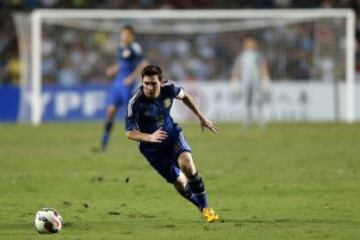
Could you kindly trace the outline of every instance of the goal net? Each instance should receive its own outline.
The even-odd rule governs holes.
[[[145,57],[150,63],[161,65],[167,78],[192,82],[208,82],[229,81],[235,60],[241,50],[244,38],[251,36],[257,40],[261,53],[265,58],[269,68],[272,82],[306,82],[321,81],[337,83],[346,81],[346,116],[344,120],[351,122],[353,118],[354,42],[354,14],[349,10],[204,10],[179,11],[173,10],[162,11],[82,10],[40,10],[34,12],[29,16],[18,14],[15,17],[20,44],[20,49],[23,66],[21,85],[23,89],[23,102],[20,116],[23,121],[38,124],[42,121],[44,100],[41,90],[49,86],[72,87],[82,85],[104,85],[110,81],[105,75],[105,69],[116,62],[116,49],[119,43],[119,31],[123,25],[131,25],[135,29],[137,42],[142,46]]]

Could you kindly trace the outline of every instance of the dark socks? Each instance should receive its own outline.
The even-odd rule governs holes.
[[[107,120],[105,123],[104,127],[104,131],[102,136],[101,143],[102,150],[105,151],[109,140],[110,133],[112,129],[113,125],[113,121],[111,120]]]
[[[198,173],[198,171],[196,174],[190,177],[188,177],[190,190],[194,194],[196,199],[197,199],[200,209],[202,209],[208,207],[207,196],[205,189],[205,187],[202,179]]]
[[[177,189],[177,190],[179,193],[181,195],[186,199],[192,203],[197,207],[200,208],[199,202],[198,201],[194,194],[191,191],[189,185],[186,185],[185,189],[183,190],[181,190]]]

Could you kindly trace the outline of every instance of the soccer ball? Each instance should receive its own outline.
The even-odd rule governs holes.
[[[50,233],[56,233],[60,231],[62,227],[62,218],[60,214],[56,209],[50,208],[43,208],[36,213],[34,227],[35,225],[36,230],[41,234]]]

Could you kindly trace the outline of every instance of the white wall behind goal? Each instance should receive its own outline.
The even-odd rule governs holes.
[[[338,120],[342,121],[346,121],[346,96],[345,83],[342,81],[336,89],[333,83],[323,82],[301,82],[297,83],[293,81],[289,82],[273,83],[270,90],[270,100],[266,103],[264,113],[267,119],[271,121],[334,121]],[[227,83],[203,83],[193,83],[183,84],[185,90],[191,94],[199,104],[203,112],[211,119],[220,122],[234,122],[243,120],[245,116],[245,97],[240,85],[236,87],[232,87]],[[179,121],[187,121],[195,117],[183,105],[177,102],[174,106],[172,116]],[[360,121],[360,110],[358,107],[355,111],[355,121]],[[356,95],[355,102],[355,106],[360,106],[360,96]],[[355,85],[355,92],[360,92],[360,84]],[[340,99],[337,102],[336,98]]]

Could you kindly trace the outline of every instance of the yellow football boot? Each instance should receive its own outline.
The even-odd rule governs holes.
[[[209,207],[205,208],[203,208],[202,211],[202,215],[205,220],[210,223],[211,223],[215,222],[219,220],[219,216],[215,213],[213,209]]]

